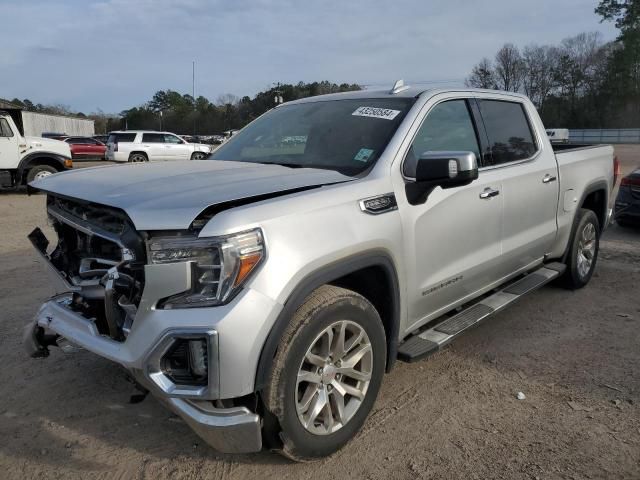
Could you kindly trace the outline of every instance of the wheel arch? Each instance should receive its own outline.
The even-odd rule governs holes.
[[[24,184],[26,179],[26,175],[30,168],[41,165],[48,165],[60,172],[66,170],[65,161],[70,159],[58,154],[50,152],[35,152],[25,156],[20,162],[17,169],[16,184]]]
[[[259,358],[254,389],[258,391],[264,388],[268,383],[276,353],[283,334],[291,318],[297,309],[313,291],[323,285],[331,284],[352,290],[362,295],[374,305],[382,319],[387,345],[387,372],[391,369],[396,359],[400,319],[400,292],[397,273],[391,257],[383,251],[373,251],[343,259],[336,263],[321,268],[308,275],[297,285],[289,296],[268,335]]]
[[[132,155],[139,154],[144,155],[147,159],[147,160],[149,159],[149,155],[146,151],[142,150],[131,150],[133,151],[129,152],[128,158],[131,158]]]
[[[600,180],[588,185],[584,190],[574,214],[570,235],[561,260],[565,263],[571,249],[571,245],[579,222],[579,214],[581,209],[588,209],[594,211],[600,223],[600,233],[602,233],[606,227],[607,212],[609,196],[607,192],[608,186],[605,180]]]

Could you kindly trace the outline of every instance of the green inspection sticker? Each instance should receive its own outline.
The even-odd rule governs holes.
[[[358,152],[354,158],[355,161],[365,162],[371,157],[374,152],[374,150],[373,149],[361,148]]]

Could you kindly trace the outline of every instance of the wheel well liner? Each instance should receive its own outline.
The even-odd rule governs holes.
[[[274,357],[285,329],[296,310],[304,301],[312,291],[325,284],[332,284],[353,290],[367,298],[377,309],[381,317],[385,331],[387,346],[387,372],[392,368],[396,358],[400,318],[400,294],[397,274],[394,264],[389,255],[381,251],[371,251],[343,259],[333,264],[320,268],[303,279],[294,289],[287,299],[269,334],[261,352],[256,373],[255,391],[259,391],[267,385],[271,371]]]

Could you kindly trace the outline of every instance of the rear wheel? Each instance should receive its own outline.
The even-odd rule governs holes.
[[[128,162],[131,163],[136,163],[147,162],[148,158],[146,154],[138,152],[135,152],[129,155]]]
[[[35,180],[39,180],[47,177],[58,172],[58,170],[53,167],[49,165],[38,165],[29,169],[26,178],[27,184]]]
[[[323,286],[312,293],[294,315],[285,333],[275,358],[271,381],[264,393],[265,406],[277,421],[271,423],[265,436],[269,438],[279,438],[282,442],[281,448],[284,455],[298,461],[310,460],[332,454],[343,446],[359,431],[374,403],[380,387],[386,362],[386,346],[384,329],[377,311],[364,297],[352,291],[332,286]]]
[[[600,227],[598,219],[596,215],[593,211],[585,209],[580,209],[578,223],[572,240],[570,252],[566,262],[567,268],[563,278],[565,285],[571,289],[578,289],[584,287],[590,280],[593,274],[596,264],[599,248]]]

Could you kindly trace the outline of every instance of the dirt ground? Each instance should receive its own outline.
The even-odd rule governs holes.
[[[531,479],[640,478],[640,237],[640,231],[610,227],[601,242],[601,254],[594,278],[587,288],[572,293],[549,285],[475,329],[432,358],[413,364],[398,363],[393,372],[386,376],[380,396],[362,432],[347,447],[332,457],[312,464],[293,464],[270,452],[238,456],[222,455],[209,448],[185,425],[150,396],[142,404],[128,404],[133,388],[114,364],[86,352],[68,355],[56,350],[45,360],[28,359],[21,346],[21,330],[50,292],[42,265],[25,238],[34,225],[46,225],[43,196],[28,197],[23,193],[0,193],[0,478],[119,478],[241,479],[257,477],[402,479],[407,478]],[[640,163],[640,147],[617,147],[625,173]],[[517,400],[516,393],[523,392],[527,399]]]

